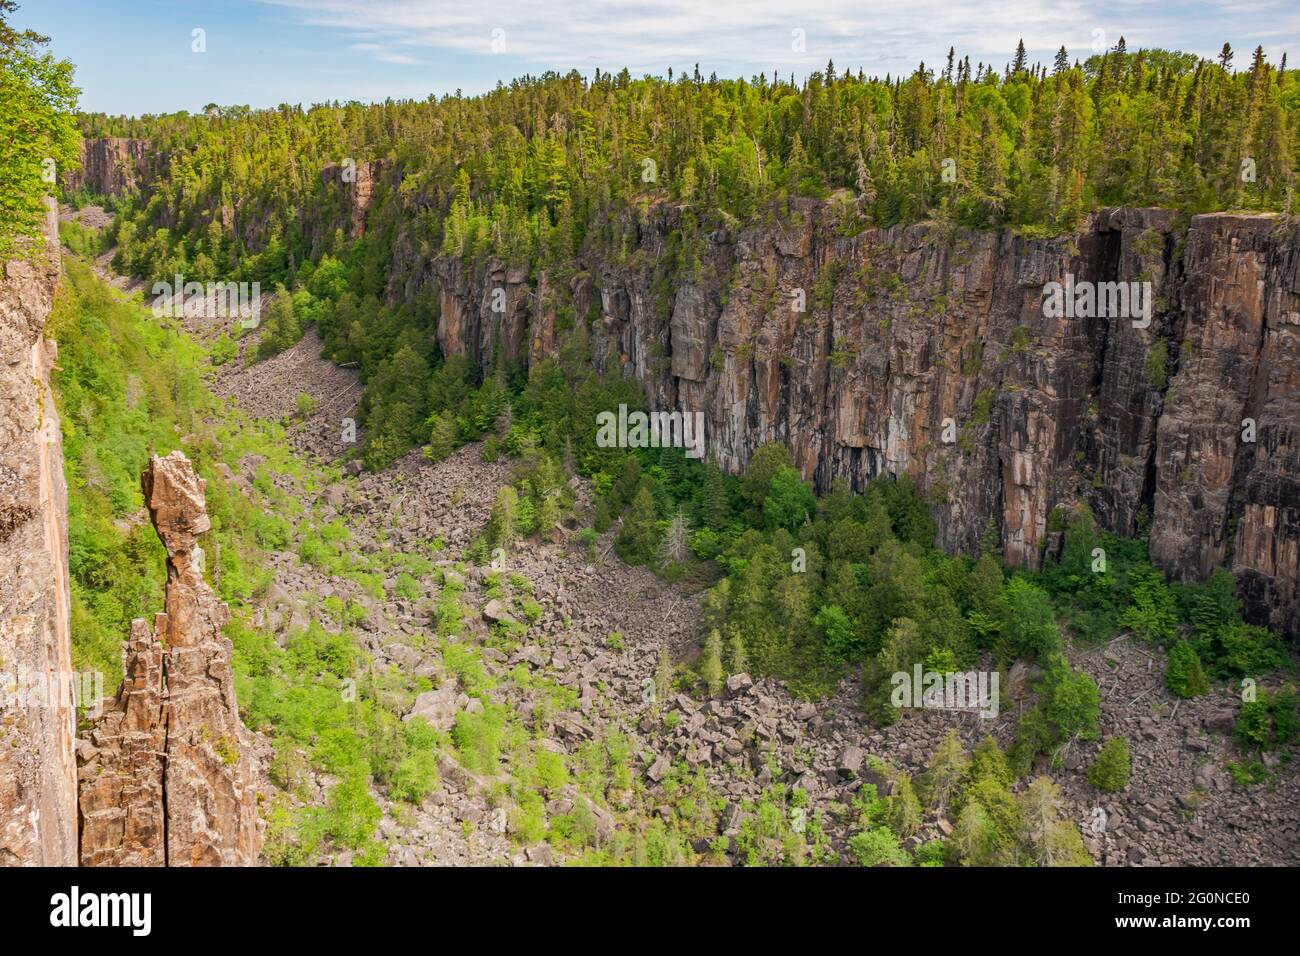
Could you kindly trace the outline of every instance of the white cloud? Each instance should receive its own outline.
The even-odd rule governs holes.
[[[1033,58],[1046,62],[1062,43],[1079,59],[1090,55],[1095,30],[1102,30],[1109,45],[1124,35],[1130,47],[1159,46],[1212,55],[1226,38],[1238,43],[1256,36],[1276,41],[1279,26],[1294,27],[1297,14],[1278,0],[1235,0],[1183,4],[1176,10],[1156,0],[1113,0],[1107,3],[1060,0],[976,3],[951,0],[809,0],[797,3],[768,0],[550,0],[529,3],[494,0],[473,4],[435,0],[256,0],[297,11],[305,23],[345,32],[357,52],[393,63],[416,63],[419,50],[475,55],[504,54],[502,80],[524,71],[628,67],[634,73],[688,69],[698,62],[704,72],[743,76],[755,70],[807,73],[833,59],[839,69],[864,67],[871,74],[912,70],[920,60],[936,66],[952,45],[960,54],[1001,68],[1022,37]],[[792,49],[791,30],[805,30],[806,51]],[[1224,11],[1234,7],[1251,13],[1225,23]],[[494,30],[503,31],[504,47],[493,50]]]
[[[866,4],[811,0],[797,5],[760,0],[553,0],[541,4],[486,2],[474,6],[417,0],[259,0],[300,11],[307,23],[339,30],[389,50],[426,48],[470,54],[492,54],[493,30],[504,30],[504,55],[540,68],[628,67],[635,72],[661,72],[670,66],[680,69],[698,61],[706,71],[731,72],[738,68],[809,70],[833,58],[840,66],[882,71],[941,57],[951,44],[974,58],[1001,64],[1009,58],[1022,35],[1030,48],[1049,50],[1072,38],[1082,50],[1090,40],[1091,27],[1080,3],[1036,0],[1013,5],[1000,3],[981,10],[954,0],[891,0]],[[806,51],[792,50],[791,30],[805,30]]]
[[[410,54],[397,52],[382,44],[374,43],[354,43],[350,48],[355,51],[367,54],[382,62],[403,65],[418,64],[418,60]]]

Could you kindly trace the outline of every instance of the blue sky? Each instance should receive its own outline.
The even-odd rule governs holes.
[[[1292,68],[1300,68],[1300,5],[1293,0],[1207,0],[1181,3],[1158,0],[965,2],[958,0],[562,0],[445,2],[441,0],[21,0],[13,24],[52,36],[54,53],[77,64],[83,109],[119,114],[201,109],[208,102],[273,106],[281,103],[418,98],[461,90],[476,93],[528,72],[629,68],[636,75],[700,67],[704,74],[750,77],[758,72],[804,75],[833,59],[838,69],[863,67],[869,74],[908,72],[920,61],[939,66],[951,44],[975,61],[1004,65],[1022,36],[1033,58],[1048,61],[1061,43],[1080,58],[1124,35],[1129,47],[1162,46],[1213,56],[1227,39],[1244,67],[1254,46],[1262,44],[1274,63],[1287,50]],[[194,30],[202,30],[207,51],[194,53]]]

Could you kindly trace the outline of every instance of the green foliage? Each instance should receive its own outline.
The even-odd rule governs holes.
[[[660,535],[654,497],[649,486],[644,483],[633,499],[623,525],[615,539],[614,548],[619,557],[629,564],[646,564],[656,556]]]
[[[1242,748],[1250,752],[1274,751],[1300,740],[1300,695],[1290,686],[1271,691],[1263,690],[1255,700],[1244,702],[1234,727],[1234,736]]]
[[[1181,640],[1173,645],[1168,655],[1166,675],[1166,684],[1173,693],[1182,698],[1189,698],[1202,695],[1209,690],[1209,684],[1197,652],[1189,642]]]
[[[1276,634],[1263,628],[1245,624],[1238,620],[1215,627],[1212,631],[1206,632],[1198,628],[1191,642],[1210,673],[1217,678],[1236,678],[1248,676],[1261,676],[1275,670],[1289,667],[1290,659],[1282,639]]]
[[[1132,589],[1129,606],[1121,613],[1119,620],[1121,625],[1150,640],[1163,641],[1175,636],[1178,624],[1175,597],[1164,581],[1163,575],[1153,569],[1145,569],[1134,573],[1135,584]]]
[[[1094,740],[1099,734],[1100,694],[1095,681],[1086,673],[1074,671],[1062,655],[1056,654],[1046,659],[1043,675],[1037,686],[1042,700],[1025,712],[1019,722],[1014,743],[1008,754],[1009,765],[1019,777],[1028,773],[1037,754],[1051,754],[1054,759],[1061,747],[1075,740]]]
[[[1130,774],[1130,761],[1127,737],[1109,738],[1102,746],[1088,775],[1089,782],[1097,789],[1108,792],[1119,792],[1127,787]]]
[[[1148,383],[1153,389],[1162,390],[1167,387],[1169,378],[1168,365],[1168,344],[1165,338],[1158,338],[1150,350],[1145,361],[1145,371]]]
[[[1041,658],[1061,651],[1062,643],[1055,621],[1052,604],[1047,593],[1024,578],[1016,577],[1006,583],[1000,604],[1003,614],[1000,630],[1004,643],[1004,658],[1035,656]]]
[[[5,22],[14,5],[0,5],[0,262],[27,249],[41,249],[41,244],[25,242],[37,234],[45,210],[44,198],[56,190],[46,176],[61,176],[78,164],[78,137],[74,112],[79,91],[75,86],[71,62],[56,59],[43,49],[48,40],[31,31],[15,31]]]
[[[855,861],[860,866],[868,867],[881,866],[910,866],[913,860],[900,845],[898,838],[889,828],[879,827],[873,829],[862,831],[849,839],[848,845]]]
[[[722,689],[725,677],[725,673],[722,661],[722,637],[716,628],[709,632],[704,645],[700,667],[701,678],[710,694],[717,695]]]
[[[478,712],[462,711],[458,713],[452,731],[452,740],[465,767],[476,773],[490,775],[498,772],[507,722],[507,711],[497,703],[485,703]]]

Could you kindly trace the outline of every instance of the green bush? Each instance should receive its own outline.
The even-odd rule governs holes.
[[[1190,698],[1202,695],[1208,691],[1209,684],[1196,651],[1188,641],[1180,640],[1174,644],[1168,655],[1166,675],[1166,684],[1173,693],[1182,698]]]
[[[1130,773],[1130,761],[1127,737],[1115,737],[1107,740],[1100,749],[1095,762],[1088,775],[1089,781],[1097,789],[1108,792],[1118,792],[1127,787]]]
[[[1255,700],[1244,702],[1234,727],[1234,736],[1243,748],[1251,752],[1272,751],[1288,745],[1300,738],[1300,696],[1293,688],[1287,687],[1273,691],[1262,690]]]
[[[855,862],[860,866],[868,867],[883,866],[911,866],[912,859],[900,845],[897,837],[888,828],[880,827],[861,832],[851,837],[848,842],[849,849]]]

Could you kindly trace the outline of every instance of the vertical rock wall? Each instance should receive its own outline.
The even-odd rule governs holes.
[[[56,215],[51,203],[44,238],[29,258],[4,263],[0,284],[0,865],[73,865],[77,858],[74,679],[71,660],[66,513],[60,425],[48,382],[57,349],[43,334],[59,276]]]
[[[786,442],[804,473],[823,490],[841,478],[857,489],[881,473],[914,478],[933,504],[942,548],[974,554],[987,529],[997,532],[1009,561],[1033,567],[1041,560],[1051,509],[1086,500],[1104,527],[1129,536],[1149,529],[1155,561],[1178,579],[1201,579],[1222,563],[1238,574],[1249,620],[1300,636],[1300,414],[1300,233],[1295,222],[1276,215],[1214,214],[1183,220],[1166,209],[1114,209],[1095,214],[1077,234],[1042,240],[928,223],[840,235],[832,209],[813,200],[793,200],[787,213],[704,237],[690,273],[672,264],[670,239],[682,224],[680,207],[664,203],[625,215],[618,228],[632,250],[617,263],[588,261],[565,281],[502,263],[419,257],[414,235],[400,236],[390,298],[408,298],[432,282],[441,305],[437,336],[444,355],[464,354],[485,369],[498,359],[533,364],[556,354],[558,316],[588,324],[595,366],[640,381],[653,408],[704,411],[708,455],[736,474],[764,442]],[[1085,283],[1150,283],[1154,311],[1146,327],[1120,316],[1045,316],[1043,286],[1068,276]],[[797,292],[807,301],[803,312],[792,307]]]

